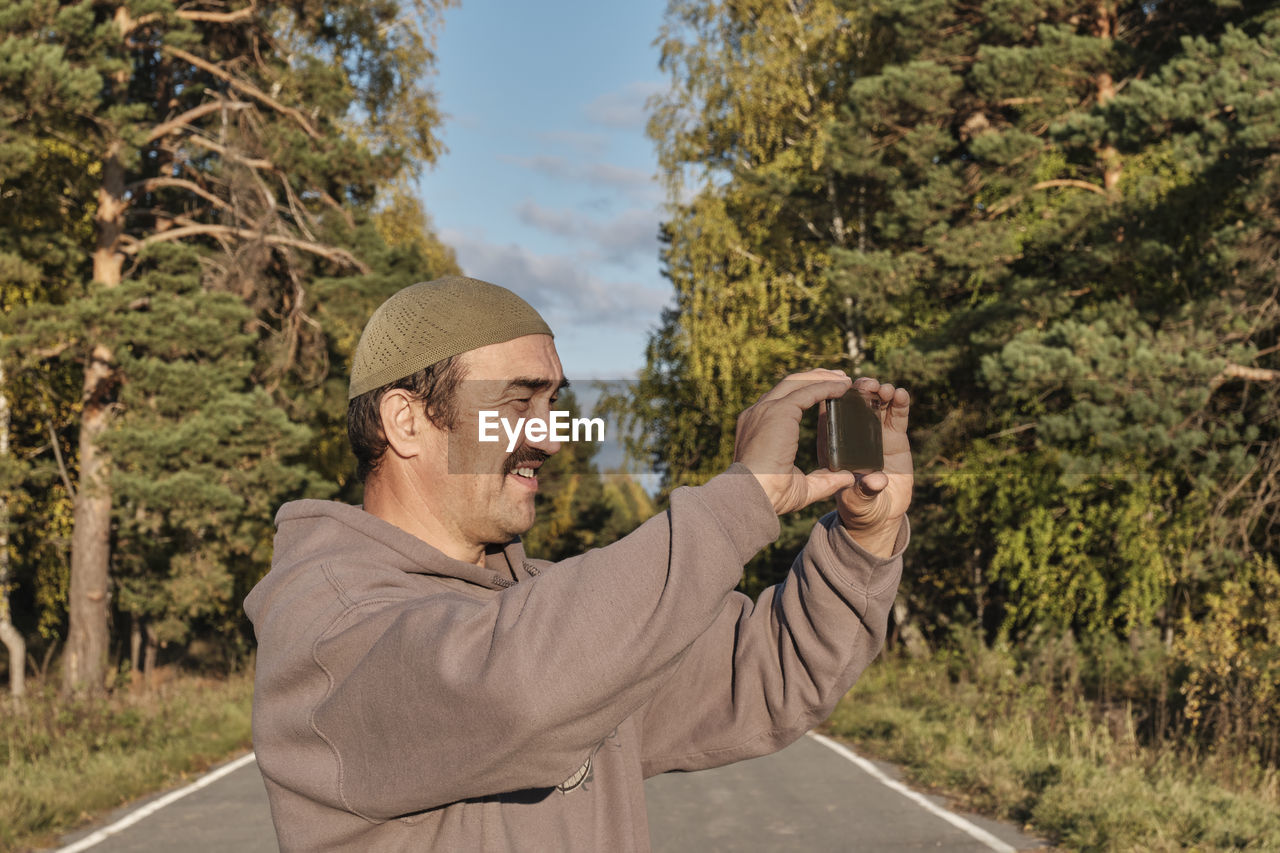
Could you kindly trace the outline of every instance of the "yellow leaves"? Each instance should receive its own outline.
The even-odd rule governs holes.
[[[856,47],[849,18],[829,0],[802,4],[728,4],[708,10],[699,4],[671,5],[663,33],[663,68],[672,73],[673,86],[660,102],[650,133],[658,141],[665,171],[675,174],[678,163],[719,161],[728,154],[727,168],[749,168],[772,161],[782,150],[802,149],[813,170],[822,168],[827,127],[834,114],[834,99],[842,97],[841,70]]]
[[[582,473],[574,472],[565,475],[564,483],[561,489],[553,498],[549,515],[547,520],[548,538],[553,541],[566,534],[573,529],[576,521],[573,511],[574,503],[582,478]]]
[[[427,264],[427,268],[421,278],[425,280],[461,272],[453,249],[442,243],[436,235],[430,218],[417,199],[405,189],[397,187],[393,192],[387,204],[374,215],[374,225],[379,234],[388,245],[393,247],[412,246],[418,248]]]
[[[1175,657],[1189,670],[1182,689],[1186,702],[1183,715],[1196,727],[1213,727],[1218,735],[1244,741],[1243,745],[1276,749],[1276,733],[1280,731],[1280,571],[1273,557],[1255,554],[1237,575],[1224,581],[1219,590],[1205,597],[1206,612],[1197,620],[1185,615],[1174,648]]]
[[[81,150],[64,141],[50,138],[44,138],[38,143],[45,156],[65,160],[71,165],[79,169],[83,169],[89,177],[96,178],[100,176],[102,171],[102,165],[100,161],[91,157]]]

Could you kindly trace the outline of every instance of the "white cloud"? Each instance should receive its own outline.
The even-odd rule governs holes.
[[[604,163],[593,163],[584,168],[584,173],[587,181],[597,185],[610,186],[635,192],[654,194],[659,190],[653,173],[639,169]]]
[[[535,138],[547,143],[558,149],[568,148],[581,153],[593,156],[603,155],[608,148],[610,142],[606,133],[566,130],[557,130],[535,134]]]
[[[519,156],[499,155],[500,160],[557,180],[578,182],[589,186],[622,192],[635,199],[659,199],[661,190],[653,175],[641,169],[605,163],[585,163],[554,155]]]
[[[564,157],[549,155],[527,156],[499,155],[497,159],[546,176],[563,179],[576,179],[577,167]]]
[[[650,115],[645,103],[649,98],[664,89],[663,84],[655,82],[633,82],[621,89],[601,95],[589,103],[585,108],[586,117],[594,123],[612,128],[627,129],[643,129]]]
[[[585,325],[614,325],[625,328],[635,328],[637,317],[656,318],[667,300],[666,288],[658,284],[647,285],[640,282],[607,280],[591,270],[594,260],[586,254],[570,255],[539,254],[516,245],[489,243],[482,233],[445,229],[440,236],[447,244],[455,248],[461,266],[466,274],[508,287],[522,296],[541,312],[554,329]]]
[[[572,210],[547,208],[527,199],[518,206],[517,215],[524,224],[566,239],[585,241],[592,246],[591,253],[608,262],[628,265],[639,261],[648,262],[656,259],[659,249],[659,215],[655,210],[646,208],[632,208],[607,221],[583,215]]]
[[[586,218],[572,211],[563,209],[555,210],[541,206],[527,199],[517,207],[517,216],[523,223],[558,236],[572,238],[580,237],[586,229]]]

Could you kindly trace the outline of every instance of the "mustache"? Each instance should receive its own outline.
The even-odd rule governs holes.
[[[542,463],[550,458],[550,454],[536,448],[526,446],[518,449],[508,457],[504,464],[503,469],[504,474],[512,473],[516,469],[531,463]]]

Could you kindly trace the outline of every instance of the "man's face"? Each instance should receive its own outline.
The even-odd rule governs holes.
[[[498,442],[480,442],[479,411],[494,411],[513,426],[521,418],[540,418],[546,421],[564,382],[563,370],[550,335],[531,335],[469,351],[462,356],[465,377],[458,390],[456,428],[443,436],[445,454],[434,453],[424,466],[422,490],[432,497],[433,512],[460,543],[469,546],[505,543],[528,530],[535,520],[534,497],[538,488],[537,470],[545,459],[559,450],[559,443],[548,440],[531,442],[522,435],[509,453],[507,433],[498,426]]]

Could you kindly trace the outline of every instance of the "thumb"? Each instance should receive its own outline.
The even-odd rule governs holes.
[[[863,475],[856,475],[857,485],[855,492],[860,496],[871,500],[888,486],[888,478],[883,471],[873,471]]]
[[[808,496],[807,505],[831,497],[841,490],[854,485],[855,481],[855,475],[846,470],[832,471],[823,467],[805,475]]]
[[[855,475],[853,486],[842,498],[844,505],[849,509],[860,515],[868,511],[876,502],[877,498],[887,485],[887,477],[881,472],[877,471],[862,475]]]
[[[888,478],[881,472],[872,472],[856,477],[856,484],[840,495],[838,508],[843,522],[848,528],[863,527],[873,522],[886,512],[886,507],[879,500],[881,494],[888,484]]]

